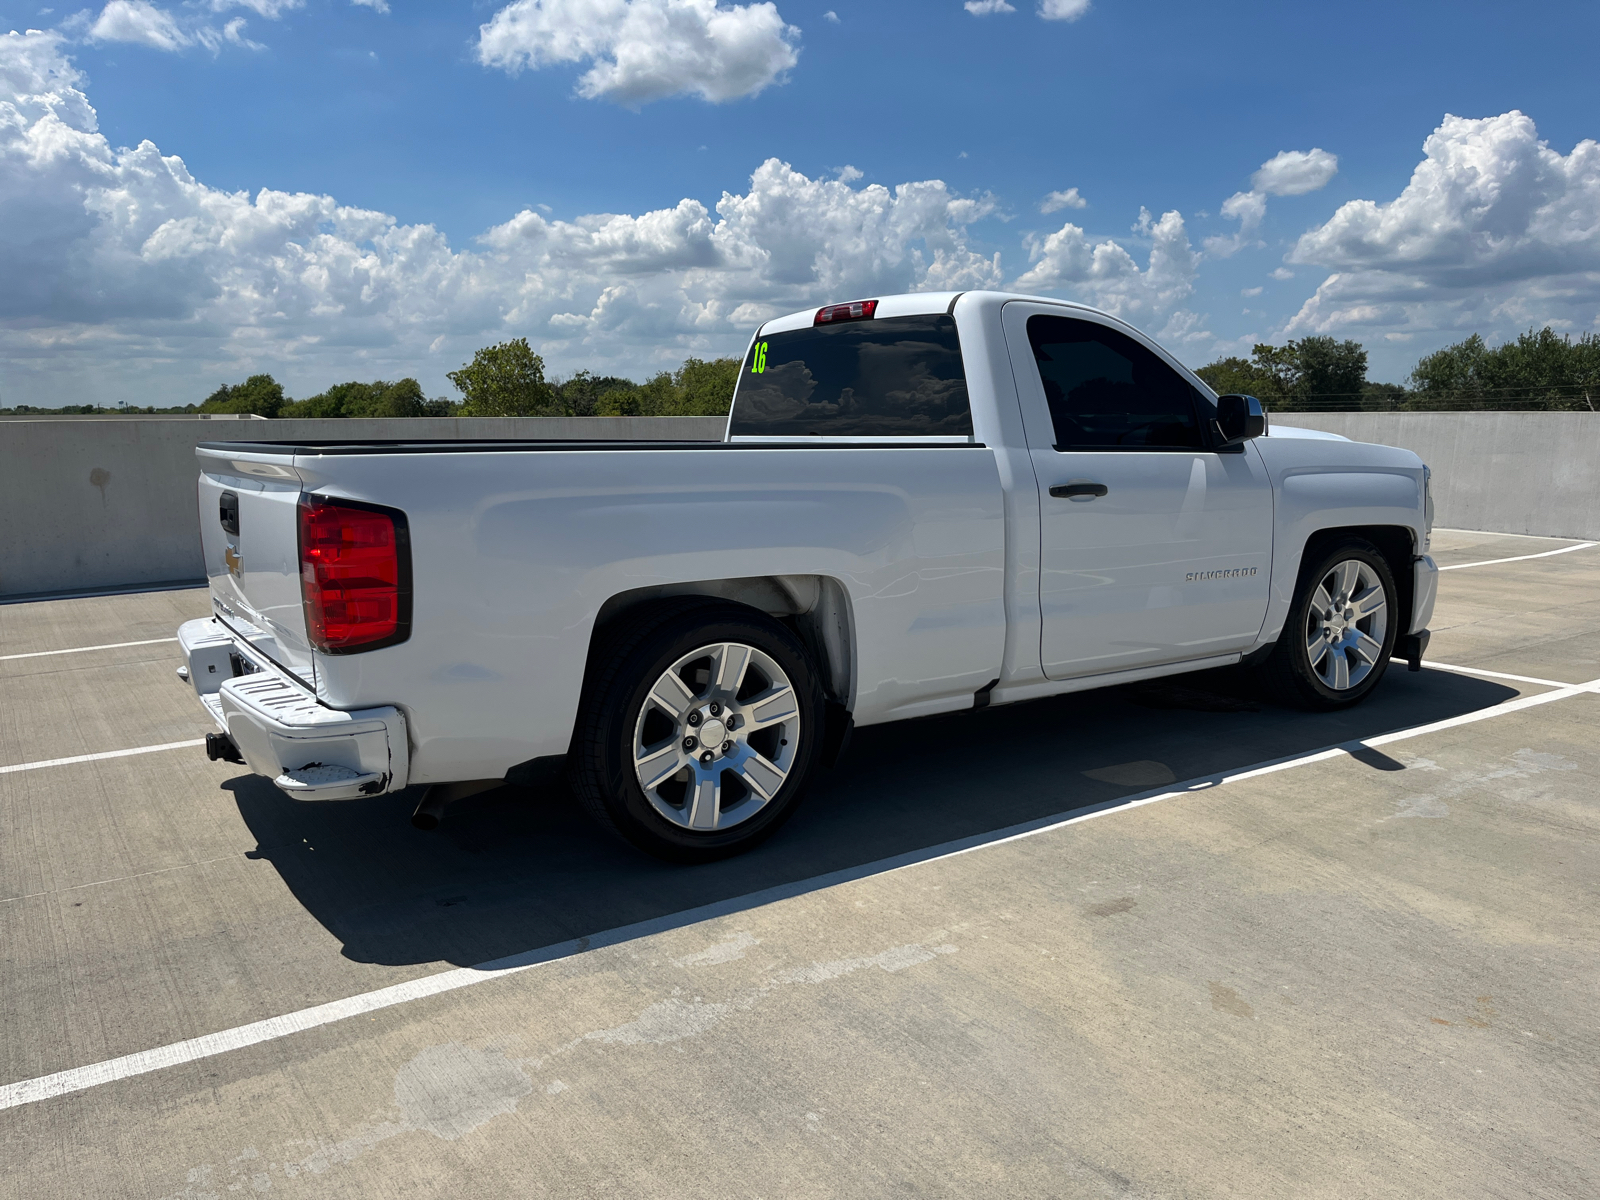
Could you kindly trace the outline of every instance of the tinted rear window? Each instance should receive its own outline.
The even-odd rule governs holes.
[[[855,321],[779,333],[757,341],[744,363],[735,398],[730,429],[733,435],[798,436],[815,435],[867,436],[972,435],[972,424],[967,387],[955,320],[947,314],[934,314]]]

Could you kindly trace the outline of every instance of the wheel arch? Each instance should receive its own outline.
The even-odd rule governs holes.
[[[635,620],[669,601],[694,597],[736,603],[760,611],[788,626],[801,639],[816,665],[827,700],[853,710],[856,681],[855,622],[848,592],[840,580],[824,575],[786,575],[709,579],[648,586],[617,593],[601,605],[592,634],[588,657],[592,661],[595,648],[619,622]]]
[[[1379,551],[1389,568],[1396,588],[1396,602],[1402,633],[1409,629],[1414,605],[1415,578],[1412,563],[1419,552],[1415,545],[1415,533],[1408,525],[1354,525],[1330,527],[1318,530],[1309,535],[1302,549],[1295,580],[1306,570],[1306,565],[1326,548],[1348,538],[1360,538],[1369,542]]]
[[[1274,557],[1271,591],[1267,611],[1256,646],[1250,653],[1256,655],[1266,654],[1280,637],[1307,562],[1325,546],[1347,537],[1359,537],[1373,544],[1384,558],[1396,585],[1396,603],[1406,622],[1410,621],[1415,601],[1415,575],[1412,561],[1420,552],[1416,547],[1416,532],[1408,525],[1399,523],[1371,522],[1372,523],[1322,526],[1303,534],[1280,530],[1280,541]]]

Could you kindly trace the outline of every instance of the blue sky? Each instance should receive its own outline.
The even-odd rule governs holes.
[[[1015,286],[1097,302],[1149,330],[1194,365],[1262,341],[1324,332],[1364,342],[1374,378],[1400,379],[1421,353],[1476,331],[1497,339],[1547,321],[1574,332],[1600,324],[1600,156],[1590,49],[1600,38],[1600,9],[1551,5],[1535,20],[1509,5],[1196,5],[1014,0],[975,15],[959,0],[775,0],[546,0],[377,8],[333,0],[112,4],[55,10],[1,3],[0,106],[18,113],[0,169],[0,273],[29,281],[0,311],[0,403],[177,402],[251,370],[270,370],[302,395],[341,379],[417,374],[432,395],[474,346],[527,335],[560,374],[584,366],[639,376],[693,354],[737,353],[760,316],[867,292],[941,286]],[[1071,190],[1075,198],[1042,212],[1048,194]],[[793,170],[751,179],[772,158]],[[58,153],[35,149],[62,128]]]

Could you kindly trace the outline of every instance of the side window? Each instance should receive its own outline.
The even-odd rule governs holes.
[[[1049,406],[1057,450],[1198,449],[1206,446],[1198,415],[1207,406],[1193,388],[1155,354],[1125,334],[1092,322],[1063,317],[1036,315],[1028,318],[1027,332]]]

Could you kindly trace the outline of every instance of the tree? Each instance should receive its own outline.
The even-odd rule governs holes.
[[[1341,342],[1327,336],[1313,336],[1289,344],[1295,355],[1293,391],[1310,407],[1358,409],[1366,382],[1367,354],[1360,343],[1350,340]]]
[[[679,398],[678,412],[684,415],[710,415],[725,416],[730,410],[742,360],[733,358],[721,358],[709,361],[689,357],[675,377]]]
[[[1419,406],[1426,407],[1444,398],[1461,399],[1482,399],[1481,369],[1487,348],[1481,336],[1475,333],[1464,340],[1423,357],[1411,371],[1410,381],[1418,396]]]
[[[533,352],[526,339],[520,338],[478,350],[470,363],[446,376],[464,396],[461,416],[510,416],[555,415],[554,393],[544,378],[544,364],[541,356]]]
[[[1546,326],[1490,350],[1479,334],[1422,357],[1412,371],[1411,380],[1415,393],[1414,407],[1484,409],[1509,407],[1589,410],[1600,400],[1600,338],[1592,333],[1582,334],[1576,342]]]
[[[1363,389],[1361,408],[1367,411],[1400,411],[1408,408],[1410,394],[1404,386],[1389,383],[1367,382]]]
[[[1195,372],[1219,395],[1235,394],[1252,395],[1266,402],[1275,381],[1265,375],[1252,361],[1236,356],[1230,356],[1198,368]]]
[[[1266,344],[1256,344],[1252,350],[1252,361],[1258,375],[1262,392],[1258,395],[1269,407],[1286,410],[1298,407],[1295,387],[1297,378],[1297,356],[1295,343],[1291,341],[1282,347]]]
[[[1196,373],[1220,394],[1238,393],[1257,396],[1267,408],[1279,411],[1344,409],[1353,410],[1363,408],[1367,354],[1359,342],[1316,336],[1276,346],[1266,343],[1254,345],[1250,361],[1233,355],[1199,368]]]
[[[597,415],[726,415],[730,408],[742,360],[727,358],[708,361],[690,357],[676,373],[661,372],[641,386],[617,380],[624,385],[606,392],[597,399],[596,409]]]
[[[601,397],[609,392],[631,390],[637,387],[633,382],[624,378],[612,376],[597,376],[586,370],[581,370],[565,381],[553,384],[556,406],[562,415],[573,416],[594,416],[599,412],[598,404]]]
[[[334,385],[322,393],[286,406],[282,415],[309,418],[410,417],[425,415],[427,402],[417,379],[407,378],[397,382],[377,381],[371,383],[351,382]]]
[[[676,415],[679,404],[679,394],[671,373],[660,372],[644,384],[615,388],[602,395],[597,402],[597,415],[607,416],[626,415]]]
[[[222,385],[200,405],[199,411],[205,413],[248,413],[270,418],[279,416],[287,401],[282,387],[270,374],[258,374],[237,385]]]

